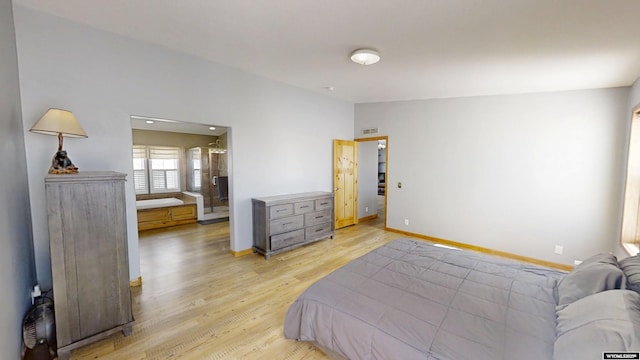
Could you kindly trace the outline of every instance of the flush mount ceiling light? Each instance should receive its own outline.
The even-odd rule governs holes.
[[[351,60],[356,63],[363,65],[369,65],[377,63],[380,59],[380,55],[377,51],[370,49],[357,49],[351,53]]]

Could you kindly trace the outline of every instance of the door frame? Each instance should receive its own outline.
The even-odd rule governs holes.
[[[389,162],[389,140],[388,136],[380,136],[376,137],[358,138],[353,140],[359,143],[360,142],[366,142],[371,141],[386,140],[385,155],[386,160],[385,165],[385,174],[384,195],[384,229],[387,230],[387,221],[388,217],[387,208],[387,203],[389,176],[388,166]]]

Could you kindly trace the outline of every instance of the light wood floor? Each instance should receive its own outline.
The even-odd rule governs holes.
[[[193,224],[148,231],[140,235],[140,257],[143,286],[133,289],[134,315],[136,322],[131,336],[125,338],[119,333],[101,341],[71,352],[71,359],[259,359],[325,359],[326,355],[307,343],[284,339],[282,326],[286,310],[299,294],[317,280],[351,260],[402,235],[383,231],[383,220],[377,219],[339,230],[334,238],[320,241],[292,251],[272,256],[267,262],[262,256],[252,255],[236,258],[230,256],[228,223],[205,225]]]

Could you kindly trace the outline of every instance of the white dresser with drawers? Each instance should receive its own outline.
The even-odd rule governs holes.
[[[252,198],[253,210],[253,251],[264,255],[266,259],[275,254],[293,249],[309,243],[329,237],[333,238],[334,232],[334,194],[330,192],[311,192],[307,193],[293,194],[256,198]]]

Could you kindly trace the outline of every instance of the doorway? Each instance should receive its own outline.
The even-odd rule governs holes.
[[[185,215],[203,225],[213,222],[229,221],[229,208],[230,156],[228,148],[230,128],[215,125],[191,123],[180,121],[140,116],[131,116],[132,136],[132,146],[134,150],[134,185],[136,189],[136,200],[164,198],[176,198],[192,205],[197,214]],[[163,150],[162,157],[162,161],[156,161],[150,156],[136,157],[136,150],[142,148]],[[158,183],[167,185],[165,189],[158,187]],[[174,159],[167,159],[170,150]],[[147,155],[153,152],[137,151]],[[154,160],[159,168],[153,168]],[[164,224],[170,227],[171,221]],[[186,219],[179,223],[188,223]]]
[[[383,137],[363,138],[355,139],[358,144],[359,151],[358,154],[358,222],[373,221],[380,224],[386,228],[386,222],[388,170],[388,136]]]

